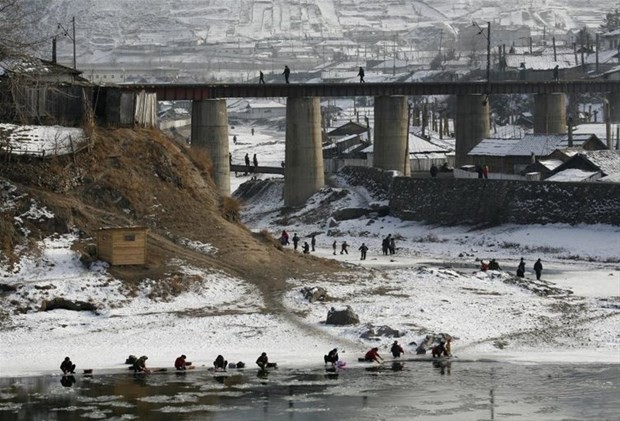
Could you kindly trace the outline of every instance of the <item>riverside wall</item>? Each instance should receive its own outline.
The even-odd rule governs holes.
[[[462,179],[418,179],[406,177],[394,177],[388,194],[390,214],[405,220],[412,220],[443,225],[494,225],[507,223],[528,224],[563,223],[570,224],[607,224],[620,226],[620,183],[585,183],[535,182],[504,180]]]

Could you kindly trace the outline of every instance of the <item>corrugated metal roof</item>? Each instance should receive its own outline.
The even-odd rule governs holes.
[[[546,179],[546,181],[565,182],[580,182],[588,180],[595,176],[596,176],[597,172],[589,172],[578,169],[566,169]]]
[[[533,154],[537,156],[546,156],[557,149],[563,149],[568,147],[568,135],[564,134],[560,135],[540,135],[528,134],[520,139],[502,139],[490,138],[484,139],[467,154],[473,156],[530,156]],[[573,136],[573,147],[578,147],[582,145],[594,135],[591,134],[577,134]]]
[[[620,151],[616,150],[599,150],[595,151],[584,151],[579,154],[582,155],[599,168],[604,174],[609,175],[616,174],[620,174]]]

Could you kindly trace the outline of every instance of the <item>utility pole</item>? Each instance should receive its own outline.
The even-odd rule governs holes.
[[[491,55],[491,25],[490,20],[487,24],[486,36],[484,35],[484,31],[475,21],[472,25],[479,29],[478,35],[482,35],[486,37],[487,43],[487,55],[486,76],[487,82],[490,82]]]
[[[73,44],[73,66],[74,70],[77,69],[76,64],[76,43],[75,24],[75,17],[72,17],[72,39],[71,37]]]
[[[63,33],[63,35],[71,39],[73,44],[73,69],[77,69],[76,62],[76,43],[75,22],[75,17],[72,17],[72,34],[70,35],[68,31],[62,24],[58,23],[58,29],[62,29]]]
[[[487,21],[487,68],[486,70],[487,82],[490,82],[490,78],[491,56],[491,23]]]

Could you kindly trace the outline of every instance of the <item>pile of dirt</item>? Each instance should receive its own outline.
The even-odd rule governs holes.
[[[220,270],[256,284],[269,298],[284,288],[285,278],[306,276],[343,269],[334,262],[284,250],[266,233],[254,234],[238,222],[239,205],[235,200],[219,196],[210,175],[211,165],[208,155],[204,150],[188,148],[185,144],[173,141],[157,130],[137,129],[110,129],[96,128],[92,135],[92,147],[73,156],[55,157],[44,159],[13,159],[0,167],[0,175],[18,186],[18,190],[49,209],[56,217],[53,226],[75,227],[81,232],[81,240],[75,247],[85,252],[91,248],[98,228],[118,226],[146,226],[150,228],[148,242],[148,263],[143,267],[115,267],[110,270],[113,275],[128,282],[137,282],[146,278],[161,280],[168,279],[173,268],[169,262],[175,257],[197,266]],[[7,240],[2,229],[0,240],[9,253],[15,253],[15,230],[5,230],[13,236]],[[207,253],[184,246],[192,242],[210,244],[215,251]],[[43,228],[32,226],[30,238],[44,237]]]

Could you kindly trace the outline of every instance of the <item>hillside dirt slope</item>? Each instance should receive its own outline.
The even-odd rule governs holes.
[[[175,266],[169,262],[173,259],[180,259],[196,266],[220,270],[255,284],[263,293],[268,304],[277,305],[273,299],[284,287],[286,279],[292,277],[310,277],[314,274],[343,270],[337,263],[282,249],[268,233],[253,233],[238,222],[239,204],[232,199],[219,197],[209,174],[211,166],[207,153],[172,141],[157,130],[137,129],[97,129],[92,134],[92,147],[73,156],[55,157],[44,159],[13,159],[0,167],[0,175],[17,185],[21,199],[12,213],[1,215],[5,223],[28,207],[32,198],[57,216],[41,226],[31,222],[29,239],[20,237],[18,230],[0,230],[2,249],[10,258],[17,258],[18,245],[32,244],[32,239],[74,228],[80,231],[80,241],[75,247],[88,257],[93,258],[95,233],[100,227],[128,226],[149,226],[148,261],[146,266],[110,267],[111,275],[134,285],[147,278],[166,282],[171,280]],[[185,246],[188,240],[211,245],[215,250],[207,253]]]

